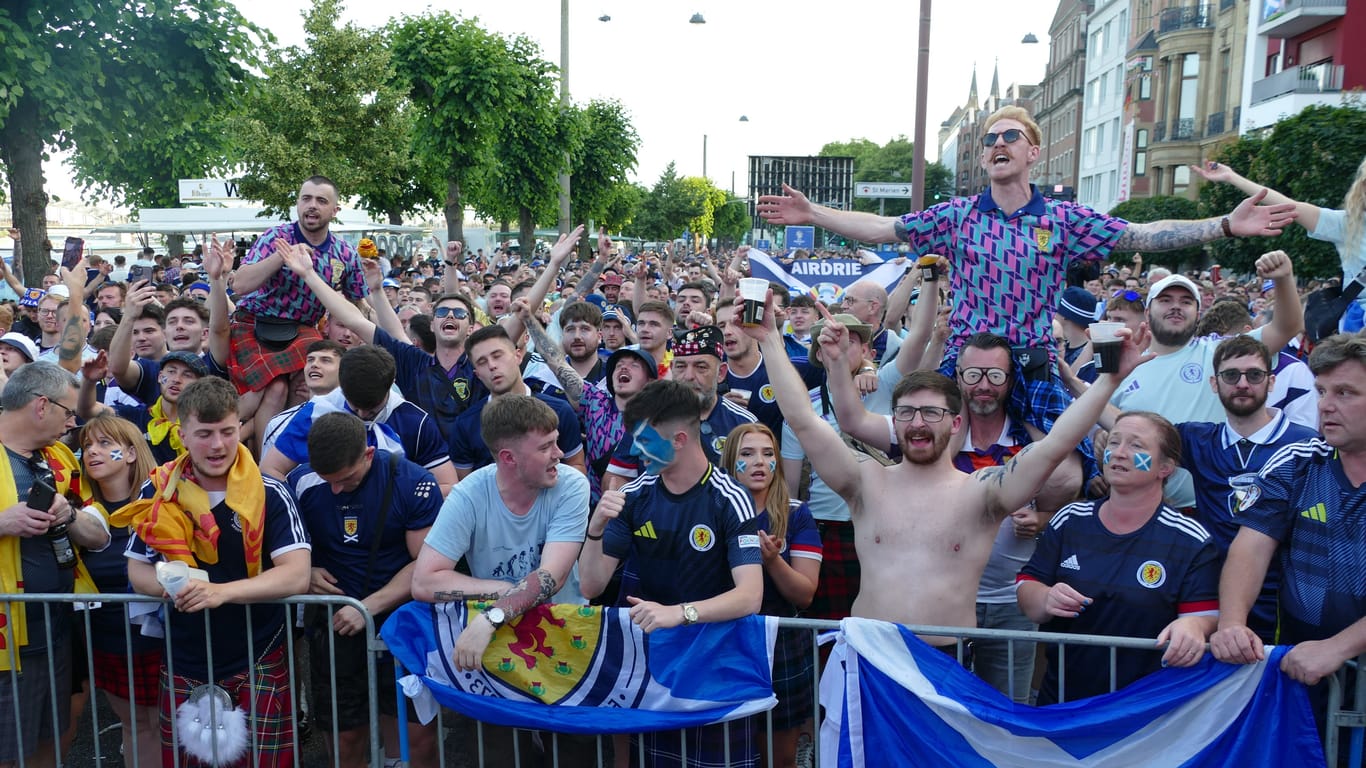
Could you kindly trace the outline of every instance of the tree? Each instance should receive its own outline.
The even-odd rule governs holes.
[[[902,134],[881,146],[865,138],[827,143],[818,154],[823,157],[849,156],[854,158],[854,181],[869,182],[910,183],[912,179],[915,153],[913,143]],[[926,164],[925,177],[926,192],[925,201],[928,206],[946,200],[953,194],[952,174],[941,163]],[[878,199],[870,198],[854,198],[854,210],[869,212],[882,212],[888,215],[899,215],[910,211],[910,197]]]
[[[740,242],[750,230],[752,223],[748,209],[747,200],[742,198],[727,199],[715,212],[715,237],[722,241],[728,247],[732,247]]]
[[[48,200],[41,164],[51,149],[72,150],[83,165],[85,178],[120,194],[130,194],[151,150],[149,140],[204,134],[189,123],[209,120],[213,110],[240,98],[256,60],[254,51],[267,36],[246,22],[231,3],[220,0],[127,0],[56,2],[49,0],[10,0],[0,10],[0,143],[14,223],[24,234],[22,246],[25,279],[36,283],[49,268],[45,210]],[[174,173],[175,151],[164,143],[161,161]],[[187,158],[210,151],[207,143],[184,148]]]
[[[1226,163],[1253,181],[1264,184],[1296,200],[1321,207],[1340,208],[1366,150],[1366,111],[1353,104],[1344,106],[1314,105],[1278,123],[1261,142],[1241,140],[1228,146],[1213,159]],[[1291,226],[1276,238],[1256,238],[1217,242],[1213,248],[1220,264],[1249,273],[1257,256],[1277,248],[1293,255],[1298,277],[1325,277],[1341,275],[1341,261],[1333,245],[1311,239],[1302,226]],[[1204,185],[1199,196],[1204,216],[1226,215],[1243,195],[1227,185]]]
[[[474,196],[477,209],[493,219],[518,219],[520,243],[535,243],[536,223],[557,217],[558,175],[567,168],[566,152],[574,152],[579,143],[579,115],[572,110],[562,110],[555,92],[553,76],[557,69],[541,58],[538,47],[527,38],[519,37],[509,41],[509,52],[518,66],[517,90],[507,95],[506,125],[496,138],[493,147],[494,162],[482,177]]]
[[[645,196],[640,206],[635,226],[636,232],[642,237],[652,240],[673,240],[686,230],[696,214],[689,195],[676,171],[675,165],[671,162],[661,174],[660,178]]]
[[[230,124],[243,150],[240,190],[244,197],[261,200],[272,213],[287,215],[303,180],[320,173],[334,180],[341,196],[360,194],[372,204],[384,200],[385,214],[402,221],[405,179],[411,163],[408,116],[401,110],[402,92],[393,85],[393,68],[381,35],[349,24],[338,26],[342,8],[341,0],[318,0],[303,15],[306,44],[269,52],[263,84]]]
[[[611,217],[608,210],[622,202],[623,185],[628,183],[628,175],[636,166],[636,154],[640,140],[627,111],[619,102],[593,100],[580,110],[581,144],[571,157],[571,206],[576,218],[583,223],[592,219],[605,224]]]
[[[1198,205],[1188,198],[1176,196],[1156,196],[1145,198],[1135,198],[1119,203],[1109,212],[1111,216],[1138,223],[1172,219],[1194,219],[1199,217]],[[1177,250],[1144,254],[1145,264],[1151,265],[1156,264],[1175,269],[1180,267],[1183,263],[1192,264],[1200,262],[1205,258],[1202,245]],[[1130,254],[1114,253],[1114,258],[1129,258]]]
[[[483,30],[477,23],[443,12],[399,19],[391,26],[390,35],[393,63],[399,79],[415,107],[416,117],[414,148],[420,163],[439,170],[445,184],[444,206],[449,239],[463,240],[464,184],[473,182],[491,157],[494,138],[505,128],[509,96],[517,92],[521,72],[504,39]]]
[[[596,220],[599,225],[612,232],[621,232],[634,222],[648,193],[642,185],[627,181],[620,181],[611,188]]]
[[[693,243],[700,244],[710,240],[715,229],[715,217],[717,209],[725,205],[728,196],[726,192],[714,186],[709,179],[702,177],[685,177],[681,182],[690,215],[687,225],[689,230],[693,235]]]

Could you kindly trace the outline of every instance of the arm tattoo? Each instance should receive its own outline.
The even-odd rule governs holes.
[[[593,290],[600,275],[606,268],[606,263],[598,260],[594,260],[578,283],[578,292],[580,296],[585,296]]]
[[[69,306],[69,317],[63,331],[58,356],[60,360],[73,360],[79,358],[84,344],[84,330],[80,313],[85,311],[84,304],[76,306]]]
[[[520,616],[536,606],[549,601],[558,590],[558,586],[552,575],[544,569],[538,569],[522,579],[502,595],[495,603],[497,607],[502,608],[509,619]]]
[[[458,591],[437,591],[433,593],[433,598],[434,602],[454,602],[477,601],[490,601],[497,600],[501,595],[495,592],[481,593],[469,593]]]
[[[551,339],[539,320],[533,317],[525,325],[535,347],[555,373],[563,389],[566,399],[576,412],[580,410],[579,402],[583,391],[584,384],[583,380],[566,360],[562,346]]]
[[[1206,219],[1202,220],[1173,220],[1144,223],[1130,223],[1112,247],[1117,250],[1160,251],[1168,251],[1198,245],[1223,238],[1222,228],[1219,219]]]

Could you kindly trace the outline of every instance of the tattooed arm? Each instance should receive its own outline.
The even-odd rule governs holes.
[[[524,577],[495,601],[493,607],[503,610],[505,621],[510,621],[543,603],[549,602],[564,582],[578,555],[581,545],[577,542],[547,542],[542,549],[541,567]],[[469,618],[456,643],[454,658],[458,669],[475,669],[480,666],[484,653],[497,630],[487,613]]]
[[[551,338],[524,298],[518,298],[512,305],[512,312],[521,318],[535,348],[539,352],[556,376],[568,402],[578,414],[582,416],[581,396],[585,385],[582,378],[567,360],[561,344]]]
[[[69,292],[69,300],[65,307],[67,316],[61,335],[58,352],[58,362],[61,367],[75,374],[80,373],[82,362],[82,353],[85,346],[89,315],[84,303],[86,259],[82,259],[65,274],[65,284]]]
[[[1268,195],[1265,188],[1243,200],[1228,216],[1199,220],[1168,220],[1144,223],[1130,223],[1113,247],[1118,250],[1166,251],[1207,243],[1230,235],[1239,237],[1279,235],[1284,227],[1294,221],[1296,214],[1295,204],[1291,203],[1260,205]],[[1228,224],[1228,233],[1224,227],[1225,219]]]

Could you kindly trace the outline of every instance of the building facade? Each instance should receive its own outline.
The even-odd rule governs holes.
[[[1050,42],[1049,59],[1044,78],[1038,89],[1038,108],[1034,115],[1041,129],[1043,145],[1034,173],[1035,181],[1043,185],[1076,187],[1078,180],[1084,85],[1087,62],[1086,19],[1092,8],[1092,0],[1061,0],[1049,28]]]
[[[1129,45],[1129,0],[1097,0],[1094,9],[1086,19],[1085,82],[1082,111],[1077,196],[1079,202],[1103,212],[1112,209],[1120,200],[1120,170],[1126,131],[1122,119],[1125,105],[1126,57]]]
[[[1359,4],[1349,9],[1347,0],[1253,0],[1248,20],[1246,54],[1248,76],[1244,79],[1241,96],[1242,131],[1260,130],[1311,105],[1341,103],[1343,92],[1366,87],[1366,48],[1358,48],[1350,42],[1366,36],[1366,9]]]

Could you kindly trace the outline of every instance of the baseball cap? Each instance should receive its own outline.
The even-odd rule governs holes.
[[[616,366],[620,361],[628,356],[634,356],[640,359],[644,366],[648,378],[653,380],[658,378],[658,370],[656,362],[652,355],[638,345],[630,345],[619,348],[609,356],[604,366],[606,386],[610,394],[615,395],[613,379],[613,373]]]
[[[611,275],[604,275],[601,279],[603,285],[610,285],[619,286],[623,285],[624,281],[623,277],[620,275],[613,274]]]
[[[393,288],[397,289],[401,287],[401,283],[397,280],[393,278],[385,278],[382,282],[382,288]]]
[[[48,294],[64,300],[70,300],[70,292],[67,286],[59,283],[50,287],[47,292]]]
[[[160,361],[160,367],[165,368],[167,364],[173,362],[183,364],[201,378],[208,375],[208,368],[200,356],[184,351],[174,351],[164,354]]]
[[[1274,280],[1268,279],[1261,284],[1260,292],[1264,294],[1273,290],[1275,286]]]
[[[607,305],[602,308],[602,321],[614,320],[620,322],[625,322],[623,311],[619,305]]]
[[[1099,320],[1100,310],[1099,303],[1090,292],[1080,287],[1073,286],[1065,289],[1059,302],[1057,314],[1065,319],[1082,326],[1087,326]]]
[[[9,332],[0,337],[0,343],[6,344],[22,351],[31,363],[39,356],[39,351],[37,345],[28,337],[20,333],[14,332]]]
[[[29,307],[37,307],[46,294],[44,290],[37,288],[28,288],[20,298],[18,302],[20,306]]]
[[[864,343],[868,343],[872,337],[874,328],[870,325],[862,322],[854,315],[845,313],[840,313],[833,316],[834,320],[844,326],[850,333],[858,336]],[[811,329],[812,347],[813,354],[818,346],[816,341],[826,324],[824,319],[814,324]],[[812,354],[808,361],[815,367],[824,367],[819,355]]]
[[[1187,277],[1179,274],[1173,274],[1160,280],[1149,288],[1146,306],[1150,306],[1154,299],[1166,290],[1172,287],[1183,288],[1192,294],[1197,304],[1197,310],[1201,309],[1201,295],[1199,287]]]

